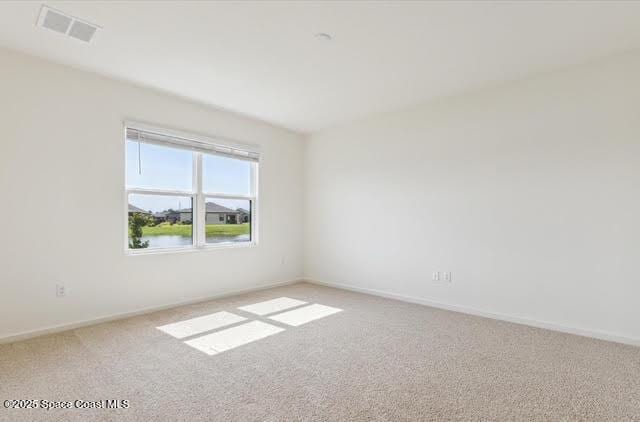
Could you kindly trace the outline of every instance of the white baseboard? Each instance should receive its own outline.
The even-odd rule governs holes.
[[[198,298],[156,306],[141,309],[129,312],[114,314],[82,321],[58,325],[9,335],[9,336],[0,337],[0,344],[10,343],[44,335],[56,333],[97,324],[141,315],[181,306],[199,303],[221,298],[288,285],[304,281],[301,279],[288,280],[289,281],[259,285],[241,289],[227,291],[216,294]]]
[[[541,321],[485,311],[473,308],[462,306],[443,303],[427,299],[397,294],[380,290],[356,287],[346,284],[304,278],[305,282],[351,291],[373,295],[436,308],[510,322],[560,332],[614,342],[636,346],[640,346],[640,339],[622,336],[606,332],[578,328],[561,325],[549,322]]]

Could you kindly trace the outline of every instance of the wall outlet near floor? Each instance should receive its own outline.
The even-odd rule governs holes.
[[[438,282],[443,281],[441,282],[450,283],[452,282],[452,272],[448,271],[444,272],[436,271],[432,273],[432,280]]]
[[[66,289],[64,285],[65,284],[56,284],[56,296],[59,297],[64,297],[66,294]]]

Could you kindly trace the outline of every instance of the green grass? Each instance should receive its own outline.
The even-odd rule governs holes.
[[[143,236],[177,235],[178,236],[190,237],[192,234],[192,225],[187,225],[177,224],[171,225],[167,223],[163,223],[153,227],[143,227]],[[232,224],[210,225],[206,225],[206,236],[236,236],[244,234],[249,234],[250,226],[247,222],[243,224]]]

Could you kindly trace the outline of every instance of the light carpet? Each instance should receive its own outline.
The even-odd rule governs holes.
[[[258,421],[362,421],[447,420],[482,421],[640,420],[640,348],[555,332],[305,283],[301,283],[177,308],[0,346],[0,400],[23,399],[59,401],[117,399],[130,401],[128,409],[54,409],[8,410],[0,406],[0,420]],[[179,339],[155,327],[224,311],[246,318],[235,325],[258,320],[285,330],[211,356],[184,343],[188,340],[230,328],[222,327],[200,334],[202,323],[227,316],[197,319],[198,335]],[[296,326],[238,309],[259,302],[283,297],[342,310]]]

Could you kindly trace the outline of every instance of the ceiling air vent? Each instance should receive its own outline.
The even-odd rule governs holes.
[[[58,10],[53,9],[43,4],[37,23],[37,25],[85,42],[90,42],[97,31],[100,27],[64,13]]]

